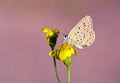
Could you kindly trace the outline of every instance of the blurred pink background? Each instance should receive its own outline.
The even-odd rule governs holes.
[[[0,0],[0,83],[57,83],[55,75],[53,66],[52,59],[48,54],[50,49],[46,41],[45,34],[41,32],[41,27],[59,28],[62,33],[67,34],[71,28],[84,16],[89,15],[93,18],[94,28],[96,34],[96,38],[94,44],[89,47],[83,50],[78,49],[76,48],[78,52],[78,56],[72,58],[71,79],[71,83],[120,83],[120,26],[120,0]],[[61,79],[62,83],[66,83],[66,71],[65,67],[61,61],[57,61]],[[62,42],[62,35],[61,34],[57,44],[59,46]]]

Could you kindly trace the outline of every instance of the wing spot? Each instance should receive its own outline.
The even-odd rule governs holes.
[[[86,35],[84,34],[83,38],[86,38]]]
[[[86,26],[85,22],[83,22],[83,25]]]

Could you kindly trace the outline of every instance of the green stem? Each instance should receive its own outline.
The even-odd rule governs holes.
[[[70,83],[70,74],[71,70],[70,72],[71,64],[72,62],[71,57],[69,57],[63,61],[66,66],[67,70],[67,83]]]
[[[70,83],[70,66],[67,66],[67,83]]]
[[[53,58],[54,63],[54,67],[56,75],[56,77],[58,81],[58,83],[61,83],[58,72],[57,67],[56,60],[57,59]]]
[[[54,68],[56,76],[58,83],[61,83],[59,76],[58,70],[57,67],[56,59],[54,58],[53,57],[54,67]],[[54,50],[54,48],[50,48],[53,50]]]

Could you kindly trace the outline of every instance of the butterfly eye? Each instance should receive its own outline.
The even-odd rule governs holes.
[[[64,35],[64,38],[67,38],[67,35]]]

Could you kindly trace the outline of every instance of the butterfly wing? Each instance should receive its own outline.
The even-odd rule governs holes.
[[[87,46],[90,46],[94,41],[95,37],[95,33],[93,29],[93,22],[91,17],[87,15],[87,17],[86,15],[83,19],[82,17],[82,21],[81,19],[71,30],[68,35],[68,42],[73,45],[74,45],[79,48],[81,49]]]

